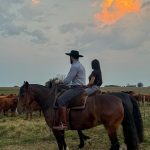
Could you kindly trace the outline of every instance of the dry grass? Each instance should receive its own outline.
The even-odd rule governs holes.
[[[43,117],[39,118],[39,114],[34,114],[34,119],[30,121],[26,120],[24,120],[25,116],[9,117],[0,116],[0,150],[58,150],[57,145],[54,137],[52,133],[47,126]],[[103,126],[98,126],[98,127],[88,130],[84,131],[85,134],[90,136],[91,140],[90,141],[86,143],[85,148],[82,150],[108,150],[110,146],[110,142],[109,142],[107,134]],[[145,111],[144,126],[144,130],[145,138],[144,143],[140,145],[140,149],[143,150],[150,150],[150,116],[150,106],[145,106],[147,107],[141,107],[142,111],[142,115],[144,118],[144,113]],[[78,149],[79,139],[76,131],[67,131],[65,135],[66,137],[66,142],[70,149],[72,150],[76,150]],[[11,88],[7,91],[6,87],[5,90],[0,88],[0,94],[2,90],[3,92],[8,94],[12,92],[13,90],[13,93],[17,93],[19,89],[12,89],[11,91]],[[123,89],[117,88],[119,89],[111,88],[102,88],[102,90],[117,91],[128,90],[132,90],[130,89]],[[120,128],[118,132],[119,140],[122,145],[123,143],[122,129]],[[145,89],[139,89],[135,88],[133,91],[138,91],[142,92],[143,94],[146,89],[145,93],[149,93],[150,94],[149,90],[150,90],[149,88]]]
[[[9,117],[5,118],[7,117],[0,116],[0,149],[3,150],[53,150],[57,150],[57,145],[54,137],[52,133],[47,126],[43,117],[39,118],[37,114],[34,114],[34,119],[30,121],[26,120],[24,120],[25,116]],[[91,140],[90,141],[86,143],[85,148],[82,150],[108,150],[110,145],[107,134],[103,126],[99,126],[85,131],[84,132],[85,134],[90,136]],[[78,149],[79,139],[76,131],[67,131],[66,134],[66,142],[70,149],[72,150],[76,150]],[[143,150],[149,150],[150,148],[150,117],[145,117],[144,122],[145,139],[144,143],[140,145],[140,149]],[[121,144],[123,144],[122,128],[120,128],[118,132],[119,139]]]
[[[101,90],[107,92],[108,91],[112,92],[125,91],[133,91],[138,94],[150,94],[150,87],[144,87],[140,88],[136,87],[102,87]]]
[[[17,87],[0,87],[0,94],[6,94],[4,95],[11,94],[18,94],[19,88]]]

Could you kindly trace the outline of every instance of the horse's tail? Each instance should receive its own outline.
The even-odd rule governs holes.
[[[139,138],[139,142],[142,143],[144,140],[144,135],[143,126],[143,122],[140,111],[139,107],[136,100],[133,96],[130,95],[130,98],[133,105],[133,117],[135,124],[137,132],[138,138]]]
[[[134,121],[133,116],[126,103],[127,102],[121,102],[123,103],[124,111],[124,118],[122,123],[123,127],[123,131],[126,145],[127,145],[127,149],[130,150],[136,150],[140,149],[138,147],[138,138],[136,129]]]

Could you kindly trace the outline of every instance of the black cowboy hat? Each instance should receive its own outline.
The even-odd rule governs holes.
[[[69,53],[65,53],[65,54],[76,58],[83,57],[85,56],[79,54],[79,51],[75,50],[71,50],[71,52]]]

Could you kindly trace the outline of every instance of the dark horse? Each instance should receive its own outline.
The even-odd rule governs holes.
[[[106,94],[102,94],[104,95],[97,95],[89,97],[88,96],[86,106],[84,109],[80,110],[70,110],[69,119],[70,130],[76,130],[80,131],[82,130],[91,128],[98,125],[103,124],[106,129],[108,133],[109,138],[111,142],[111,150],[119,150],[119,144],[117,136],[117,130],[122,123],[124,135],[126,145],[128,150],[138,150],[138,138],[136,129],[132,113],[126,104],[126,103],[121,102],[123,101],[118,97],[113,95]],[[56,116],[55,115],[55,111],[53,107],[57,91],[57,87],[56,85],[52,86],[51,90],[48,88],[44,86],[35,84],[30,84],[26,81],[20,89],[18,102],[17,111],[20,113],[24,111],[28,110],[29,107],[33,100],[36,100],[39,105],[41,106],[47,125],[52,129],[53,133],[56,138],[59,149],[60,150],[66,149],[67,148],[64,137],[64,131],[53,130],[53,124]]]

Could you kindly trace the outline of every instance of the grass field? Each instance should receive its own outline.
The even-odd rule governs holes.
[[[102,87],[101,90],[106,92],[107,91],[115,92],[118,91],[134,91],[135,93],[142,94],[150,94],[150,87],[145,87],[141,88],[135,87]],[[20,87],[0,87],[0,94],[18,94],[19,88]]]
[[[55,139],[51,131],[49,133],[49,129],[47,126],[43,117],[39,118],[38,114],[34,114],[34,119],[30,121],[31,120],[24,120],[25,116],[9,117],[5,117],[1,116],[0,121],[0,149],[3,150],[57,150],[57,147]],[[110,144],[108,139],[107,134],[103,126],[99,126],[85,131],[83,132],[85,133],[91,137],[91,139],[86,145],[84,149],[85,150],[108,150],[109,148],[109,144]],[[144,120],[144,124],[145,138],[144,143],[140,145],[140,149],[143,150],[149,150],[150,148],[150,117],[146,117]],[[77,134],[76,131],[67,131],[66,134],[66,141],[68,145],[71,150],[75,150],[78,149],[79,139]],[[122,130],[120,127],[119,133],[118,131],[120,143],[123,144]]]
[[[19,88],[20,87],[0,87],[0,94],[6,94],[4,95],[11,94],[18,94]]]
[[[25,115],[13,117],[5,117],[1,115],[0,116],[0,150],[57,150],[57,147],[55,139],[51,131],[47,126],[43,117],[38,117],[40,116],[36,113],[35,113],[32,120],[24,120],[25,116]],[[84,131],[84,133],[90,136],[91,140],[88,142],[83,150],[108,150],[110,145],[107,134],[103,126],[96,126],[98,127]],[[144,118],[143,117],[144,124],[144,143],[140,145],[140,149],[143,150],[150,150],[150,106],[146,105],[148,106],[143,107],[142,105],[141,109],[142,115],[144,117],[144,112],[146,112],[145,118]],[[65,135],[66,137],[66,142],[70,149],[72,150],[76,150],[78,149],[79,139],[76,131],[67,131]],[[119,138],[120,143],[123,144],[122,128],[120,128],[118,132]],[[0,88],[0,92],[1,91],[8,94],[11,90],[12,93],[12,91],[17,93],[16,89],[11,89],[5,91]],[[105,90],[107,89],[103,89],[101,90]],[[110,88],[109,91],[111,91]]]
[[[102,87],[102,89],[101,87],[102,91],[118,92],[119,91],[133,91],[138,94],[150,94],[150,87],[144,87],[140,88],[136,87]]]

